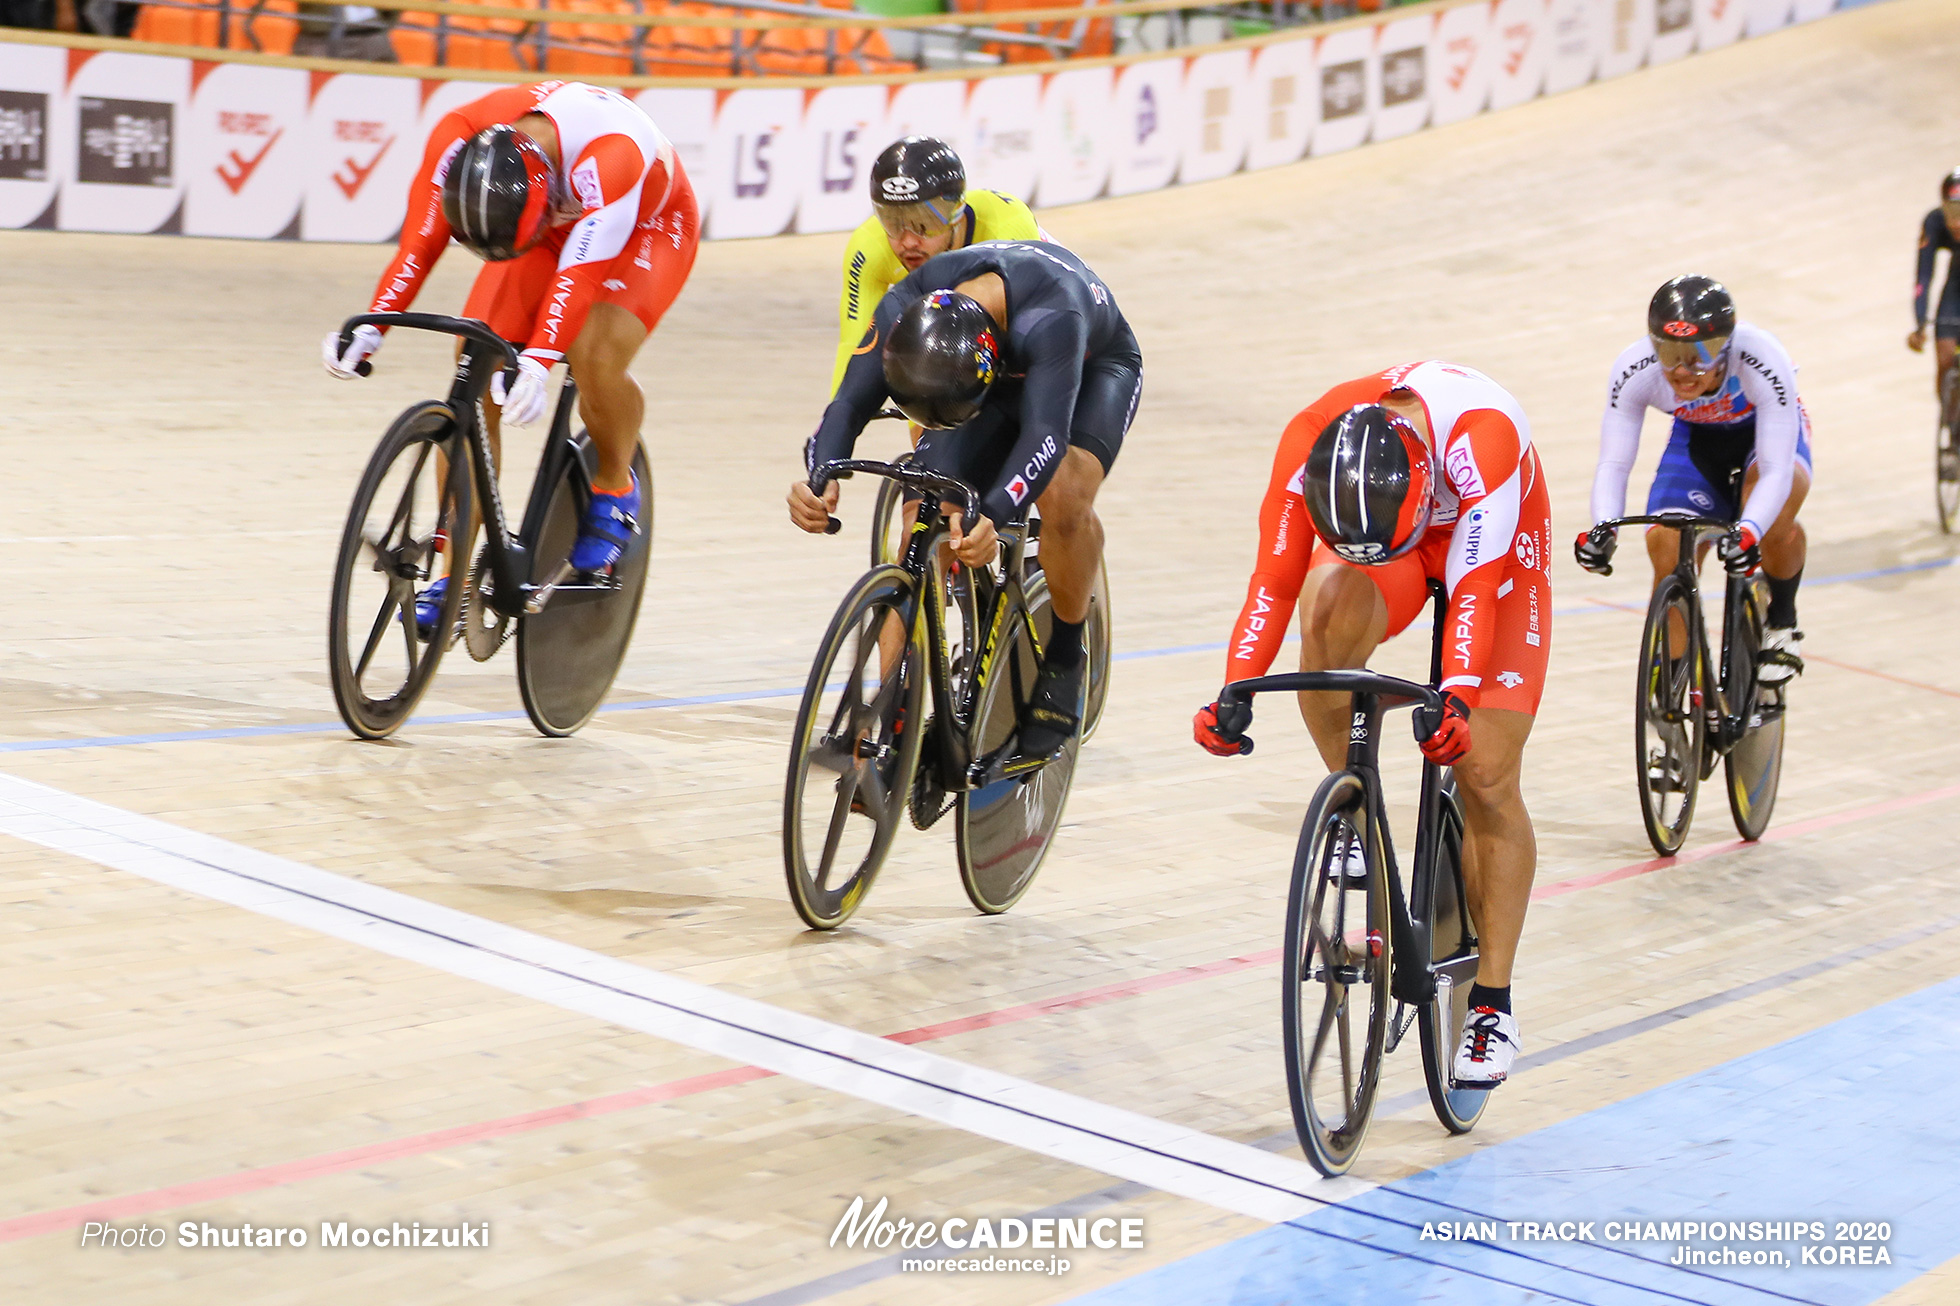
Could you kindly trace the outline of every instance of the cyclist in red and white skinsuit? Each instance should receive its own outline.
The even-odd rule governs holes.
[[[462,311],[523,348],[518,379],[504,392],[501,375],[491,390],[505,417],[524,425],[545,414],[549,371],[568,361],[579,382],[579,410],[600,456],[592,507],[572,560],[582,570],[601,570],[617,558],[639,507],[631,469],[644,411],[642,392],[627,370],[638,349],[678,294],[691,269],[699,238],[699,206],[672,144],[641,108],[613,91],[585,84],[553,81],[498,90],[445,114],[432,132],[410,194],[398,251],[379,281],[369,312],[407,309],[453,236],[442,202],[450,166],[482,130],[506,123],[541,150],[550,172],[540,178],[549,207],[521,220],[543,219],[528,248],[473,246],[487,258]],[[363,326],[344,354],[329,337],[328,370],[345,377],[380,345],[380,333]]]
[[[1302,609],[1302,670],[1363,667],[1381,641],[1402,631],[1426,606],[1430,580],[1444,582],[1449,593],[1442,687],[1454,701],[1422,750],[1437,762],[1453,764],[1466,820],[1465,884],[1482,941],[1471,1023],[1457,1057],[1455,1076],[1464,1085],[1501,1083],[1519,1044],[1509,1001],[1511,970],[1535,871],[1535,839],[1519,786],[1522,754],[1542,693],[1550,642],[1549,496],[1526,416],[1517,400],[1492,379],[1470,368],[1426,360],[1336,386],[1295,417],[1282,437],[1260,513],[1260,552],[1227,653],[1226,682],[1264,675],[1277,655],[1296,601]],[[1412,427],[1433,488],[1424,526],[1420,504],[1403,510],[1420,536],[1398,556],[1370,566],[1346,560],[1318,533],[1308,507],[1310,455],[1331,428],[1362,415]],[[1344,768],[1349,735],[1348,698],[1337,694],[1302,694],[1301,710],[1330,771]],[[1218,734],[1215,704],[1200,711],[1193,727],[1199,743],[1221,755],[1236,752],[1236,742]],[[1376,545],[1340,545],[1352,557],[1382,556]],[[1379,475],[1363,464],[1350,478]]]

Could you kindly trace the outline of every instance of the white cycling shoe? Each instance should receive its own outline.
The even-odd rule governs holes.
[[[1518,1022],[1512,1014],[1489,1007],[1475,1007],[1469,1012],[1452,1068],[1453,1086],[1460,1089],[1488,1089],[1504,1083],[1521,1048]]]
[[[1327,875],[1330,882],[1340,883],[1349,888],[1366,889],[1370,879],[1361,839],[1342,835],[1342,847],[1336,849],[1327,862]]]
[[[1784,627],[1768,627],[1765,631],[1758,662],[1758,680],[1761,685],[1773,687],[1782,685],[1804,670],[1799,648],[1804,635],[1800,630]]]

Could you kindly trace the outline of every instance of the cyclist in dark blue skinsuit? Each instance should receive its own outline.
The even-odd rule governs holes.
[[[1949,253],[1947,277],[1933,314],[1936,362],[1936,394],[1955,361],[1956,342],[1960,342],[1960,275],[1956,275],[1956,257],[1960,257],[1960,167],[1941,180],[1941,206],[1929,212],[1923,221],[1917,255],[1914,295],[1915,330],[1907,337],[1907,346],[1916,353],[1924,350],[1930,291],[1933,283],[1936,255],[1941,249]]]
[[[1096,492],[1116,458],[1140,397],[1141,358],[1136,339],[1105,285],[1075,254],[1051,242],[998,241],[936,255],[887,293],[806,450],[808,468],[849,456],[861,431],[889,398],[927,432],[916,450],[920,464],[964,480],[981,492],[982,519],[969,535],[950,513],[950,547],[965,563],[984,566],[995,557],[995,526],[1018,519],[1038,500],[1042,511],[1042,564],[1052,603],[1052,632],[1020,741],[1030,755],[1058,749],[1079,727],[1084,677],[1082,632],[1101,558],[1104,531],[1093,507]],[[803,529],[821,533],[838,496],[834,482],[820,499],[800,480],[789,491],[790,516]]]

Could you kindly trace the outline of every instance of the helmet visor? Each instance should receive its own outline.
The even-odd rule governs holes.
[[[908,233],[929,238],[944,234],[960,217],[964,209],[963,198],[923,200],[903,205],[874,204],[874,209],[881,225],[893,240]]]
[[[1680,340],[1656,336],[1651,338],[1659,361],[1664,370],[1671,372],[1684,371],[1698,375],[1704,375],[1718,370],[1724,366],[1731,337],[1714,337],[1696,340]]]
[[[934,398],[911,400],[894,399],[894,404],[913,423],[927,430],[947,430],[963,425],[979,414],[984,398],[984,392],[978,399]]]

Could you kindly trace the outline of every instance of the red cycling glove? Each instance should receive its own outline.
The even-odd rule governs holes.
[[[1470,709],[1460,697],[1454,694],[1444,693],[1441,720],[1427,736],[1419,740],[1421,750],[1428,759],[1440,765],[1453,765],[1467,753],[1471,745],[1471,734],[1469,722]]]
[[[1215,702],[1198,710],[1193,719],[1193,736],[1196,743],[1215,756],[1239,756],[1244,750],[1242,740],[1229,740],[1218,730],[1217,706]]]

